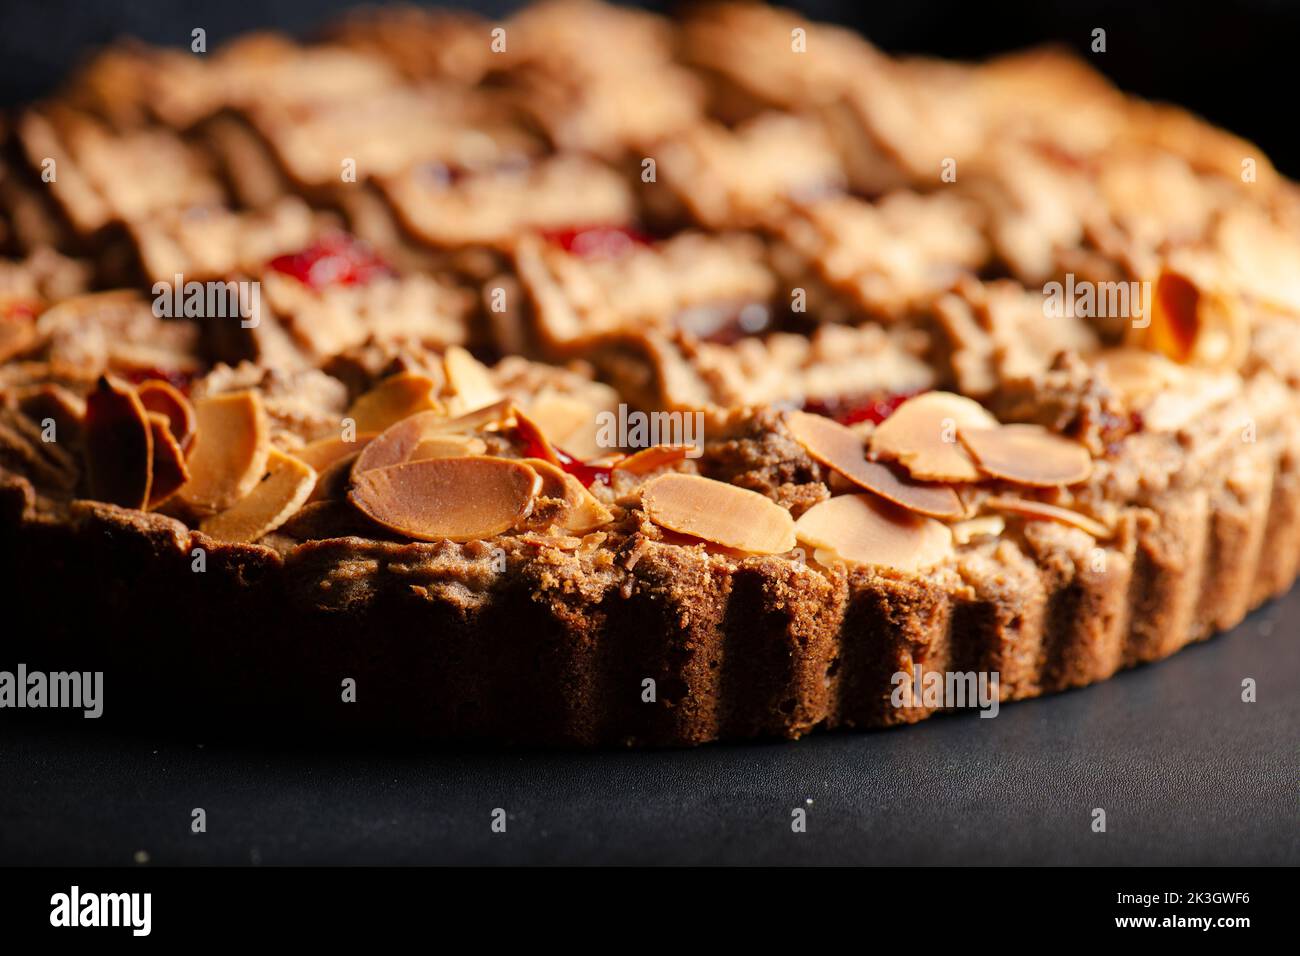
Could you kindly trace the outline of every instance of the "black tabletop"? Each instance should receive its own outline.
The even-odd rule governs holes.
[[[456,752],[413,747],[260,745],[241,740],[202,741],[116,730],[107,719],[59,723],[0,712],[0,863],[122,864],[467,863],[812,863],[1294,864],[1300,861],[1296,800],[1300,769],[1300,590],[1258,612],[1231,633],[1091,688],[1003,707],[994,720],[970,714],[936,718],[906,729],[816,736],[804,740],[654,752]],[[1257,680],[1258,702],[1242,702],[1241,683],[1247,677]],[[206,833],[191,832],[192,810],[206,811]],[[806,810],[806,833],[792,829],[795,809]],[[493,814],[505,810],[505,833],[493,833]],[[1096,808],[1105,810],[1105,833],[1093,832]]]

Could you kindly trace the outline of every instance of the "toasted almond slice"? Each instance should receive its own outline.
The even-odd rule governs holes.
[[[484,455],[487,449],[486,443],[480,437],[456,434],[446,434],[423,438],[410,455],[408,460],[418,460],[435,458]]]
[[[538,456],[554,464],[560,464],[560,459],[553,445],[541,427],[526,414],[522,410],[516,409],[515,416],[516,429],[521,440],[534,451],[538,452]]]
[[[450,346],[443,355],[443,366],[448,386],[452,391],[454,400],[448,403],[450,411],[463,413],[490,405],[503,397],[493,381],[490,370],[465,349],[458,346]]]
[[[337,461],[354,456],[361,451],[376,437],[376,433],[363,433],[356,436],[355,440],[347,441],[340,437],[323,438],[308,444],[292,452],[293,455],[306,463],[319,473],[322,473]]]
[[[229,508],[201,522],[200,531],[220,541],[249,543],[255,541],[279,527],[298,511],[307,500],[317,480],[317,474],[310,466],[296,457],[271,448],[267,460],[267,472],[251,492]]]
[[[1086,448],[1079,443],[1056,434],[1041,426],[1032,424],[1011,424],[989,429],[963,429],[958,433],[961,441],[972,455],[981,471],[993,477],[1035,487],[1049,487],[1076,484],[1086,480],[1092,473],[1092,458]]]
[[[434,396],[436,384],[429,376],[414,372],[402,372],[385,379],[369,391],[359,396],[348,410],[347,417],[353,419],[358,433],[383,431],[395,423],[417,413],[440,408]]]
[[[363,513],[380,524],[413,539],[466,541],[489,538],[511,529],[529,514],[543,481],[526,463],[486,455],[413,461],[354,474],[354,484],[348,499]]]
[[[1140,409],[1144,430],[1156,432],[1176,432],[1200,418],[1216,406],[1227,401],[1242,391],[1242,379],[1235,373],[1192,372],[1181,385],[1169,388],[1156,395]]]
[[[1139,342],[1177,362],[1211,368],[1234,368],[1244,359],[1249,347],[1250,328],[1243,304],[1236,294],[1206,285],[1179,271],[1167,268],[1156,279],[1149,326],[1134,333]]]
[[[974,400],[946,392],[927,392],[908,399],[876,428],[871,436],[870,448],[872,456],[900,462],[914,479],[956,482],[980,481],[983,476],[956,436],[959,429],[998,427],[998,421]]]
[[[34,319],[26,316],[0,317],[0,362],[5,362],[31,348],[38,340],[37,327]]]
[[[351,471],[359,452],[337,459],[318,472],[316,482],[308,499],[309,503],[325,500],[343,499],[351,485]]]
[[[799,411],[787,412],[787,427],[792,435],[812,457],[856,484],[912,511],[935,517],[956,518],[965,514],[961,500],[950,486],[918,483],[896,473],[892,467],[881,462],[868,461],[865,457],[863,438],[851,429],[826,417]]]
[[[613,463],[611,468],[626,471],[634,475],[643,475],[673,464],[686,458],[692,447],[684,445],[656,445],[638,451]]]
[[[149,413],[161,413],[168,423],[168,427],[176,443],[183,451],[187,451],[192,443],[196,428],[195,416],[191,403],[182,393],[169,383],[161,380],[149,379],[137,386],[136,390],[142,404]]]
[[[148,415],[135,392],[127,383],[102,375],[96,388],[87,398],[86,425],[86,444],[90,493],[94,499],[131,508],[144,509],[149,502],[152,479],[153,435]]]
[[[834,497],[815,505],[803,514],[795,524],[795,532],[801,542],[816,548],[832,552],[845,562],[912,572],[938,564],[953,553],[952,535],[947,526],[936,520],[909,512],[874,495],[855,494]]]
[[[513,414],[513,404],[499,403],[456,418],[448,418],[438,411],[429,411],[417,413],[394,424],[367,444],[354,465],[354,476],[376,468],[400,464],[412,460],[421,443],[439,438],[454,436],[478,427],[494,423]]]
[[[170,419],[164,414],[156,412],[147,412],[151,430],[152,446],[152,473],[148,507],[156,508],[177,492],[190,479],[183,449],[175,437]]]
[[[552,463],[536,458],[528,458],[523,461],[534,469],[542,479],[541,496],[560,500],[564,503],[562,512],[553,522],[568,532],[585,533],[613,521],[613,514],[575,477]]]
[[[1115,391],[1129,401],[1142,399],[1175,385],[1186,375],[1185,371],[1165,357],[1154,352],[1135,348],[1117,348],[1103,351],[1096,356],[1095,362]]]
[[[654,478],[643,487],[641,499],[643,508],[652,521],[665,528],[745,552],[760,554],[776,554],[790,551],[795,545],[794,523],[788,511],[756,492],[700,476],[671,473]]]
[[[189,459],[190,481],[181,489],[180,498],[199,511],[210,513],[224,511],[250,492],[265,474],[270,447],[268,418],[259,394],[251,390],[214,395],[200,400],[194,406],[197,427],[194,446]]]
[[[1037,501],[1010,496],[990,496],[984,500],[984,505],[993,509],[1019,515],[1031,519],[1053,520],[1079,528],[1096,538],[1103,539],[1110,537],[1111,530],[1097,520],[1073,510]]]
[[[527,415],[545,434],[550,436],[570,454],[584,460],[595,458],[607,452],[597,441],[597,418],[598,410],[587,402],[571,396],[548,391],[540,396],[527,407]]]
[[[960,545],[968,544],[977,537],[996,537],[1001,535],[1005,529],[1005,522],[1001,516],[995,515],[985,515],[954,523],[950,526],[955,544]]]

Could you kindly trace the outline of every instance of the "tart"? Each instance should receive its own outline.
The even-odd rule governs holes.
[[[0,564],[17,624],[10,646],[28,659],[110,667],[141,705],[381,734],[573,745],[678,745],[917,722],[945,704],[892,692],[914,670],[990,673],[1004,702],[1087,685],[1220,632],[1293,583],[1300,557],[1299,195],[1254,147],[1179,111],[1130,99],[1064,53],[1027,53],[976,65],[890,59],[859,37],[773,8],[704,4],[677,21],[579,0],[534,5],[506,21],[501,51],[488,24],[466,15],[406,10],[347,17],[307,45],[269,34],[241,39],[205,58],[135,45],[108,50],[7,128],[0,212]],[[176,308],[179,282],[235,291],[237,308]]]

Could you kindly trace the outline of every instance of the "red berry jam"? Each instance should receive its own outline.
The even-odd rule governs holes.
[[[879,394],[829,399],[812,399],[805,402],[802,410],[831,418],[843,425],[850,425],[866,421],[878,425],[891,415],[903,402],[919,393],[919,390],[895,393]]]
[[[344,233],[333,233],[323,237],[310,246],[296,253],[279,256],[270,261],[269,268],[293,277],[313,289],[318,291],[330,286],[349,286],[364,285],[378,278],[394,275],[393,270],[366,244]]]
[[[553,444],[550,448],[559,467],[576,478],[588,489],[595,483],[609,484],[612,466],[599,466],[586,464]],[[529,457],[550,460],[551,456],[539,436],[526,429],[518,429],[518,435],[523,445],[523,457]]]
[[[542,231],[542,236],[549,242],[578,257],[595,259],[604,258],[615,258],[625,255],[637,246],[648,246],[651,241],[649,237],[631,228],[619,226],[586,226]]]

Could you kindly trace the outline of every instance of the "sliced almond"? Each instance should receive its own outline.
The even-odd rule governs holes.
[[[359,452],[337,459],[318,472],[316,482],[308,499],[309,503],[326,500],[334,500],[344,498],[351,485],[351,471]]]
[[[104,375],[87,398],[86,425],[85,431],[90,495],[93,499],[131,508],[142,509],[148,505],[152,480],[153,432],[147,413],[135,392],[129,385]]]
[[[422,443],[447,436],[461,435],[471,431],[513,421],[516,412],[514,404],[509,399],[456,417],[448,418],[440,412],[431,411],[418,413],[395,424],[371,441],[363,450],[354,467],[354,474],[410,461]]]
[[[200,530],[214,539],[231,542],[253,542],[284,524],[307,500],[317,480],[317,474],[308,464],[295,457],[271,448],[267,458],[267,472],[252,491],[226,510],[201,522]]]
[[[864,456],[864,439],[851,429],[826,417],[799,411],[787,413],[787,427],[792,435],[812,457],[854,483],[912,511],[935,517],[956,518],[964,514],[963,505],[955,490],[946,485],[919,483],[899,474],[891,467],[881,462],[868,461]]]
[[[1105,539],[1111,535],[1110,529],[1097,520],[1073,510],[1037,501],[1010,496],[990,496],[983,501],[985,506],[1031,519],[1052,520],[1079,528],[1096,538]]]
[[[137,386],[136,390],[142,404],[148,412],[162,414],[166,418],[169,429],[177,444],[183,451],[187,451],[192,442],[196,429],[195,415],[191,403],[181,392],[169,383],[161,380],[149,379]]]
[[[189,478],[184,452],[173,431],[173,425],[166,415],[156,412],[148,412],[152,443],[152,473],[148,507],[156,508],[181,489]]]
[[[293,455],[306,463],[319,473],[323,472],[339,460],[353,456],[360,452],[377,436],[373,433],[363,433],[356,436],[355,441],[347,441],[340,437],[323,438],[310,443],[292,452]]]
[[[1242,302],[1236,294],[1199,281],[1185,273],[1167,268],[1156,279],[1149,326],[1135,332],[1135,339],[1145,346],[1179,363],[1212,368],[1235,368],[1244,359],[1249,348],[1249,325]]]
[[[446,434],[423,438],[411,453],[408,460],[418,460],[436,458],[484,455],[487,449],[486,443],[480,437],[455,434]]]
[[[553,445],[542,428],[521,410],[516,409],[515,416],[515,426],[520,438],[526,446],[540,457],[554,464],[560,464],[560,459]]]
[[[548,515],[549,522],[571,532],[584,533],[613,521],[613,514],[576,478],[558,466],[541,459],[529,458],[523,461],[534,469],[543,480],[539,495],[563,502],[558,514],[552,517]]]
[[[815,505],[803,514],[795,524],[795,531],[800,541],[812,547],[831,552],[847,563],[914,572],[940,563],[953,553],[952,535],[947,526],[936,520],[909,512],[874,495],[856,494],[834,497]]]
[[[870,441],[870,450],[873,457],[897,461],[907,469],[912,478],[926,481],[969,482],[981,480],[983,476],[965,449],[958,441],[958,430],[997,427],[998,421],[974,400],[946,392],[927,392],[906,400],[873,431]]]
[[[200,400],[194,406],[197,427],[193,451],[189,459],[190,481],[181,489],[180,498],[195,509],[210,513],[225,511],[250,492],[265,474],[270,447],[268,418],[259,394],[251,390],[214,395]]]
[[[347,416],[353,420],[358,433],[383,431],[395,423],[417,413],[440,408],[434,396],[436,384],[429,376],[414,372],[404,372],[386,378],[369,391],[359,396],[348,410]]]
[[[756,492],[700,476],[671,473],[654,478],[643,487],[641,498],[643,508],[651,520],[662,527],[741,551],[759,554],[777,554],[789,551],[795,546],[794,522],[788,511]]]
[[[691,449],[689,445],[656,445],[638,451],[613,463],[612,469],[622,470],[634,475],[643,475],[674,464],[686,458]]]
[[[455,413],[463,413],[490,405],[503,397],[493,380],[490,370],[465,349],[458,346],[450,346],[443,355],[443,366],[448,386],[454,399],[448,403],[449,409]]]
[[[547,391],[528,406],[527,411],[529,418],[567,452],[583,460],[595,458],[609,451],[597,441],[597,409],[587,402],[571,396]]]
[[[466,541],[489,538],[509,530],[529,514],[543,481],[531,467],[518,461],[496,457],[476,456],[427,459],[383,467],[356,474],[349,499],[361,512],[380,524],[413,539]]]
[[[954,523],[950,526],[955,545],[964,545],[979,537],[999,537],[1005,529],[1005,522],[1001,516],[995,515],[985,515]]]
[[[1136,401],[1158,393],[1178,383],[1186,373],[1183,369],[1157,353],[1137,348],[1118,348],[1103,351],[1096,356],[1095,362],[1115,391],[1128,401]]]
[[[1092,457],[1083,445],[1034,424],[1011,424],[989,429],[961,429],[959,437],[982,471],[989,476],[1035,487],[1049,487],[1076,484],[1086,480],[1092,473]]]

